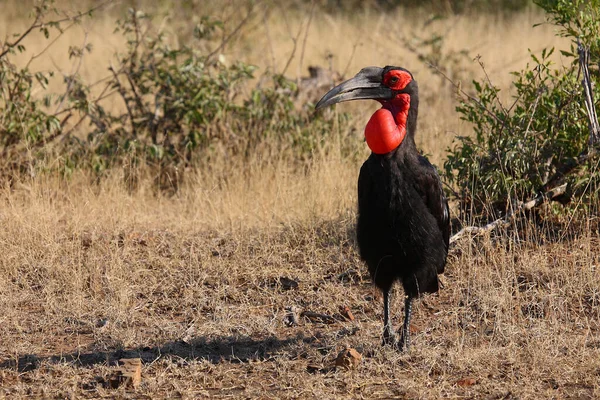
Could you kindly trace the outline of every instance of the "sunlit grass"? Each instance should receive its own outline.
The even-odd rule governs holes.
[[[98,183],[82,172],[68,178],[44,173],[21,182],[3,183],[0,192],[0,393],[8,398],[33,397],[84,398],[142,396],[153,398],[202,398],[215,397],[276,398],[593,398],[599,397],[600,345],[598,318],[600,254],[598,232],[582,230],[557,243],[545,242],[533,223],[524,222],[531,242],[511,233],[461,241],[452,249],[440,294],[423,298],[416,306],[413,351],[403,355],[381,346],[382,302],[367,276],[354,247],[356,184],[360,161],[369,155],[366,147],[356,163],[330,152],[328,156],[318,155],[301,167],[259,154],[245,164],[222,157],[207,169],[188,174],[184,186],[172,196],[157,194],[148,177],[131,193],[123,186],[123,170],[114,170]],[[524,67],[531,51],[559,44],[550,26],[531,27],[544,17],[533,9],[504,19],[488,15],[453,16],[424,26],[430,15],[364,11],[351,16],[310,14],[310,9],[291,11],[259,4],[251,20],[222,52],[226,62],[242,60],[259,66],[258,74],[270,69],[281,73],[291,56],[297,35],[296,52],[285,73],[292,78],[305,75],[307,65],[329,66],[348,77],[366,65],[401,65],[411,70],[419,81],[421,98],[418,144],[439,166],[454,136],[471,134],[471,128],[457,117],[453,90],[421,62],[402,40],[443,33],[445,52],[468,50],[469,56],[448,71],[468,90],[469,80],[483,76],[475,56],[479,55],[493,84],[510,87],[509,71]],[[94,51],[84,57],[79,73],[90,84],[105,77],[116,53],[124,51],[124,37],[112,31],[123,4],[116,4],[73,27],[31,65],[32,69],[57,71],[49,89],[59,91],[63,86],[61,71],[69,74],[75,65],[67,56],[68,47],[92,42]],[[186,41],[201,7],[187,13],[168,1],[155,8],[148,1],[137,5],[155,10],[157,25],[170,35],[173,45]],[[109,388],[105,381],[115,372],[115,359],[140,356],[144,359],[143,386],[134,394]],[[349,306],[356,320],[322,324],[300,319],[299,326],[286,326],[285,315],[291,307],[337,316],[340,307]],[[24,29],[28,20],[20,2],[7,1],[0,16],[0,37]],[[329,368],[338,352],[350,345],[365,356],[357,371],[334,371]],[[355,103],[337,107],[351,113],[355,140],[361,141],[363,125],[377,104]],[[234,1],[204,7],[226,19],[229,32],[243,18],[245,9]],[[38,35],[24,42],[28,52],[14,61],[22,64],[48,44]],[[395,324],[401,321],[402,292],[397,290],[393,305]],[[85,3],[58,1],[58,7],[81,8]],[[298,288],[282,288],[280,277],[295,281]],[[116,99],[110,107],[124,107]]]

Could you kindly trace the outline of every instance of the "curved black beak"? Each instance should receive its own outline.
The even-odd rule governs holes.
[[[367,99],[393,99],[393,90],[382,85],[383,68],[375,67],[368,67],[362,69],[356,76],[346,81],[335,87],[325,94],[321,100],[317,104],[315,108],[318,109],[338,103],[352,100]]]

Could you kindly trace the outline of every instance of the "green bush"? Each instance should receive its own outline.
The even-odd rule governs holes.
[[[21,43],[28,33],[13,35],[13,40],[2,42],[0,48],[0,144],[1,148],[0,167],[2,171],[10,170],[31,175],[35,173],[37,160],[43,157],[43,147],[47,139],[57,136],[61,131],[61,123],[56,116],[49,114],[45,111],[50,102],[50,98],[37,98],[32,95],[35,85],[45,89],[52,74],[40,72],[32,73],[29,69],[29,64],[20,69],[10,61],[9,57],[27,51]],[[52,11],[51,3],[43,2],[33,8],[34,21],[31,26],[31,31],[38,31],[48,38],[49,30],[56,27],[56,23],[42,24],[43,17]]]
[[[342,128],[348,119],[343,114],[315,113],[311,104],[296,105],[293,100],[297,89],[295,82],[280,75],[266,73],[255,80],[256,67],[234,60],[230,64],[223,59],[213,41],[214,36],[221,37],[223,22],[207,17],[202,18],[194,30],[194,47],[171,47],[165,35],[154,30],[150,18],[141,11],[129,10],[126,18],[118,22],[117,30],[127,38],[127,49],[110,68],[110,76],[101,82],[105,86],[99,95],[76,74],[65,78],[67,90],[63,94],[46,96],[45,103],[32,97],[34,79],[45,85],[47,77],[42,74],[31,74],[27,68],[20,70],[10,63],[7,56],[0,58],[0,76],[9,86],[1,86],[10,100],[0,104],[0,139],[11,166],[10,171],[22,170],[26,164],[17,155],[26,154],[29,159],[40,160],[58,157],[61,171],[67,174],[78,168],[92,170],[98,178],[113,167],[126,167],[128,183],[135,184],[139,170],[151,171],[159,188],[176,189],[187,170],[198,168],[209,168],[212,159],[218,155],[233,158],[239,163],[256,156],[274,154],[278,157],[301,163],[309,159],[334,135],[349,130]],[[82,57],[92,47],[70,49],[69,57]],[[59,121],[78,121],[67,131]],[[53,114],[44,106],[58,105]],[[40,21],[48,9],[39,9]],[[39,154],[30,152],[35,148],[39,149]],[[48,145],[58,137],[54,146]],[[14,46],[6,54],[16,51]],[[346,151],[355,151],[350,145]]]
[[[555,49],[544,49],[539,56],[531,55],[532,63],[522,71],[514,73],[514,101],[508,106],[500,102],[498,89],[487,80],[482,82],[473,81],[474,96],[462,98],[457,109],[463,119],[473,124],[475,137],[459,137],[454,147],[450,149],[445,166],[445,178],[456,187],[456,195],[462,211],[468,215],[495,218],[504,213],[513,201],[526,200],[535,196],[541,189],[548,189],[548,181],[567,166],[577,164],[579,156],[588,151],[589,130],[575,43],[577,39],[592,50],[590,63],[597,65],[600,60],[598,50],[600,36],[597,0],[538,0],[538,4],[548,12],[548,20],[561,28],[559,34],[572,38],[573,42],[570,50],[562,51],[563,56],[572,61],[571,65],[555,66],[548,60]],[[567,177],[569,194],[579,196],[585,204],[594,204],[598,198],[598,190],[590,190],[590,184],[599,180],[598,157],[590,157]],[[598,102],[600,92],[596,90],[594,102]],[[596,84],[600,81],[596,73],[592,78]]]

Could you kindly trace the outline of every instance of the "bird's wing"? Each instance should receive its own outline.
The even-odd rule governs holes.
[[[367,162],[365,162],[360,170],[358,182],[358,195],[359,209],[361,209],[361,204],[367,201],[367,194],[371,187],[371,181],[369,172]]]
[[[382,230],[382,212],[384,212],[380,204],[381,200],[378,189],[383,187],[384,183],[377,181],[384,175],[375,172],[378,166],[372,163],[372,159],[368,158],[361,167],[358,182],[358,207],[359,217],[357,223],[357,237],[361,258],[365,260],[370,260],[381,257],[381,253],[386,251],[380,235],[375,235],[372,233],[377,232],[381,234]]]
[[[371,214],[376,206],[373,202],[372,192],[373,190],[373,184],[371,174],[369,169],[368,160],[361,166],[358,182],[358,210],[362,218],[359,218],[359,223],[366,224],[364,223],[370,224],[373,220]],[[360,242],[369,238],[361,237],[365,227],[361,224],[356,231]],[[368,246],[361,246],[361,254],[364,258]]]
[[[444,194],[441,181],[435,167],[424,157],[420,156],[419,161],[426,173],[420,175],[423,181],[419,182],[422,195],[429,210],[436,220],[442,234],[447,253],[449,247],[450,229],[450,219],[448,202]]]

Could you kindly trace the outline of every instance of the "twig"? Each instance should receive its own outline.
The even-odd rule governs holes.
[[[488,83],[491,87],[495,87],[492,83],[488,73],[482,60],[481,61],[482,56],[478,54],[475,58],[484,74]],[[508,111],[504,106],[498,96],[497,92],[494,92],[494,96],[501,109],[504,111],[505,115],[508,115]],[[501,130],[502,132],[503,128],[503,126]],[[516,101],[515,103],[512,104],[516,104]]]
[[[222,51],[229,42],[242,28],[248,21],[253,13],[254,5],[255,4],[251,3],[250,8],[246,15],[243,19],[230,34],[223,38],[220,45],[210,53],[207,55],[206,60],[209,60],[218,53]]]
[[[88,37],[88,33],[86,31],[84,38],[82,46],[81,45],[82,52],[79,57],[79,62],[75,65],[73,65],[73,70],[72,68],[71,73],[68,77],[68,82],[67,87],[63,96],[54,113],[55,114],[59,112],[69,95],[73,85],[74,77],[80,71],[82,64]]]
[[[138,92],[137,86],[136,86],[131,77],[131,73],[126,73],[125,75],[134,95],[134,98],[137,106],[139,110],[145,113],[148,113],[144,106],[141,96]]]
[[[589,120],[589,125],[590,135],[588,140],[588,144],[591,149],[600,143],[600,127],[593,100],[591,80],[588,66],[589,60],[589,48],[584,47],[578,37],[577,41],[578,45],[579,63],[580,69],[583,73],[582,83],[584,90],[585,104]]]
[[[354,42],[353,47],[351,53],[345,68],[342,73],[341,76],[343,78],[345,77],[348,71],[355,54],[357,48],[360,43],[360,37]]]
[[[326,314],[309,311],[304,311],[301,313],[301,317],[304,317],[308,319],[312,322],[331,324],[335,322],[335,319],[331,316]]]
[[[65,28],[61,30],[60,34],[59,34],[47,44],[47,46],[38,53],[33,55],[29,60],[24,68],[28,68],[33,61],[42,55],[60,39],[64,33],[74,26],[76,23],[74,22]]]
[[[313,18],[316,2],[313,0],[312,3],[308,20],[303,40],[298,67],[297,81],[298,85],[300,83],[302,67],[304,59],[305,49],[307,44],[307,40],[311,23]]]
[[[276,67],[276,60],[274,51],[273,44],[268,25],[267,13],[265,12],[263,15],[263,20],[265,31],[265,32],[271,55],[271,68],[273,72],[275,71]]]
[[[5,42],[3,45],[4,50],[0,54],[0,58],[6,55],[10,50],[16,46],[18,46],[21,41],[30,34],[33,29],[37,28],[42,26],[44,24],[37,24],[41,17],[41,13],[39,11],[31,25],[27,28],[25,32],[18,37],[15,41],[11,43]]]
[[[289,58],[288,59],[285,66],[282,71],[280,75],[285,75],[285,73],[290,65],[295,55],[297,48],[298,40],[302,32],[303,27],[301,22],[297,35],[294,37],[292,37],[293,44],[293,48]]]
[[[111,62],[109,69],[113,75],[114,79],[114,83],[119,93],[123,99],[128,113],[131,125],[133,136],[137,138],[137,131],[135,125],[134,116],[128,101],[125,89],[124,89],[119,80],[118,73],[114,68]]]
[[[437,66],[430,63],[427,63],[428,66],[433,69],[443,77],[453,86],[454,86],[458,93],[467,98],[476,104],[484,111],[494,118],[499,124],[504,122],[495,114],[489,110],[482,104],[480,100],[469,94],[464,91],[461,86],[455,82],[450,78]]]

